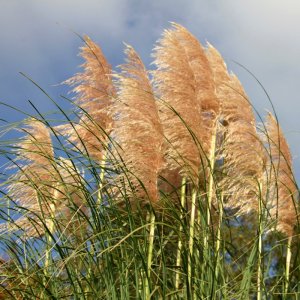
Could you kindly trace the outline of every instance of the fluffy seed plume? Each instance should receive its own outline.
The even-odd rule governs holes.
[[[183,47],[188,59],[188,61],[193,73],[196,85],[196,94],[197,102],[200,103],[201,109],[202,134],[201,145],[206,156],[209,157],[211,144],[211,140],[216,124],[217,117],[220,110],[220,103],[215,92],[215,83],[213,79],[213,73],[204,49],[196,37],[191,34],[188,30],[179,24],[173,23],[175,29],[176,35]]]
[[[107,136],[112,128],[112,120],[108,110],[115,95],[115,89],[112,82],[112,70],[101,50],[99,46],[94,43],[89,37],[84,36],[85,46],[81,48],[80,56],[86,61],[82,64],[83,72],[75,75],[64,83],[74,87],[73,92],[77,94],[76,103],[81,109],[81,117],[79,123],[74,126],[76,131],[70,126],[63,127],[63,132],[70,136],[70,142],[75,143],[79,150],[85,152],[86,149],[89,156],[97,161],[102,160],[103,150]]]
[[[261,142],[258,137],[254,114],[248,98],[241,84],[236,76],[228,74],[225,62],[219,52],[212,46],[208,44],[207,54],[211,67],[213,71],[216,88],[216,94],[219,99],[221,106],[221,119],[224,126],[223,135],[223,143],[219,158],[223,160],[223,165],[222,169],[224,177],[221,182],[222,191],[226,191],[227,206],[231,208],[239,208],[240,213],[247,212],[251,210],[257,210],[258,206],[257,197],[260,197],[260,184],[262,180],[265,162],[265,153]]]
[[[36,207],[38,204],[36,200],[37,193],[50,195],[52,190],[47,187],[48,183],[52,181],[50,169],[52,168],[54,157],[50,132],[48,128],[40,121],[30,118],[25,122],[25,126],[20,131],[25,132],[25,136],[21,139],[19,143],[15,145],[17,157],[15,161],[15,166],[19,169],[12,179],[13,183],[10,187],[10,191],[13,198],[19,201],[21,205],[25,205],[27,207]],[[38,187],[36,191],[34,186]]]
[[[272,190],[270,194],[273,199],[271,199],[271,216],[277,219],[277,230],[282,232],[288,236],[292,236],[294,231],[293,229],[297,222],[298,189],[293,175],[292,166],[292,159],[288,144],[279,125],[273,115],[269,113],[266,124],[267,132],[266,138],[269,145],[269,160],[271,171],[270,179]]]
[[[211,68],[213,71],[214,80],[216,88],[216,94],[219,100],[221,111],[221,118],[223,122],[226,125],[235,121],[242,120],[248,123],[253,125],[255,124],[255,120],[252,107],[246,94],[241,84],[236,76],[228,73],[226,65],[221,55],[212,45],[208,44],[206,52]]]
[[[215,83],[215,92],[218,99],[221,111],[223,112],[226,107],[226,103],[228,106],[227,99],[231,99],[230,95],[232,92],[232,90],[228,85],[230,81],[230,76],[228,73],[226,64],[219,52],[214,48],[211,44],[207,43],[206,54],[212,71],[214,83]],[[223,113],[224,116],[227,113]],[[224,106],[225,103],[225,108]]]
[[[231,76],[230,85],[234,94],[231,99],[235,102],[235,106],[228,103],[228,107],[224,102],[224,120],[229,123],[226,129],[224,146],[223,151],[225,179],[223,180],[224,188],[229,194],[228,203],[229,207],[238,207],[241,213],[258,209],[258,201],[262,196],[261,190],[263,174],[265,169],[265,152],[262,143],[259,138],[256,130],[255,119],[250,103],[242,86],[236,76]]]
[[[176,170],[179,166],[184,168],[181,172],[186,176],[190,176],[195,179],[203,169],[203,163],[205,160],[202,149],[208,154],[210,143],[210,138],[207,134],[206,129],[208,125],[208,121],[215,118],[208,113],[212,111],[216,113],[217,109],[216,101],[211,73],[207,59],[200,43],[183,27],[173,23],[173,29],[165,31],[162,38],[154,50],[155,63],[158,69],[153,72],[155,87],[161,100],[159,109],[165,135],[168,141],[166,155],[168,167]]]
[[[121,66],[122,73],[116,76],[116,82],[118,89],[118,96],[112,111],[115,117],[114,128],[113,134],[121,148],[120,155],[129,173],[127,174],[128,179],[135,190],[136,195],[142,199],[148,199],[154,203],[158,201],[157,178],[163,161],[162,150],[163,134],[152,89],[147,72],[140,58],[133,48],[127,45],[125,51],[127,56],[126,63]]]
[[[17,218],[12,224],[9,224],[8,229],[23,229],[28,237],[43,235],[45,231],[44,225],[49,223],[50,219],[54,218],[58,211],[61,212],[66,209],[66,200],[71,198],[77,205],[82,197],[79,190],[80,182],[79,176],[65,159],[55,161],[50,131],[42,122],[32,118],[27,120],[26,124],[22,130],[26,133],[19,143],[15,145],[17,156],[15,160],[15,165],[18,170],[10,179],[10,184],[8,190],[9,197],[18,203],[23,215],[25,208],[26,214],[22,217]],[[45,219],[45,224],[41,221]]]
[[[25,125],[20,131],[25,133],[25,135],[18,144],[15,145],[17,152],[18,157],[26,163],[32,163],[36,166],[45,166],[49,164],[49,160],[52,161],[54,156],[51,139],[51,135],[49,130],[42,122],[34,118],[30,118],[25,121]]]

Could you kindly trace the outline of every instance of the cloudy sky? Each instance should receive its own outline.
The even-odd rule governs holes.
[[[164,28],[168,28],[171,20],[186,26],[203,43],[209,41],[222,53],[230,69],[238,75],[254,105],[262,115],[271,108],[265,93],[253,77],[235,62],[244,65],[258,78],[267,91],[273,103],[293,154],[296,174],[299,183],[300,177],[300,97],[298,90],[300,86],[300,0],[294,0],[185,0],[25,0],[0,0],[0,39],[1,43],[0,68],[0,101],[10,104],[28,112],[32,112],[29,99],[43,112],[54,109],[53,104],[29,81],[18,73],[23,72],[41,86],[58,102],[67,108],[60,95],[67,95],[67,88],[58,84],[76,72],[81,61],[77,54],[81,42],[74,32],[91,36],[102,48],[113,67],[123,62],[123,42],[131,44],[140,54],[146,65],[151,64],[151,51],[155,42],[160,36]],[[0,118],[12,121],[20,119],[21,115],[0,106]]]

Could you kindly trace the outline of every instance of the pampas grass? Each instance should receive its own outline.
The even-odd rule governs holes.
[[[153,72],[155,86],[160,98],[160,114],[166,138],[169,144],[166,145],[166,161],[170,169],[179,169],[181,174],[196,185],[200,185],[206,190],[205,180],[207,172],[207,166],[210,162],[209,170],[207,226],[210,226],[210,211],[213,181],[211,174],[214,167],[214,158],[216,127],[216,119],[219,109],[219,103],[215,93],[215,88],[210,67],[204,49],[197,39],[185,28],[173,22],[173,29],[165,32],[154,52],[155,62],[157,70]],[[195,187],[191,199],[190,234],[189,247],[190,257],[188,265],[188,275],[190,288],[192,284],[191,256],[193,257],[197,192]],[[182,246],[179,240],[178,249]],[[178,285],[178,274],[176,281]]]
[[[121,66],[122,71],[120,75],[116,75],[116,85],[118,89],[118,96],[112,108],[112,113],[114,116],[114,125],[113,134],[120,148],[119,154],[124,164],[128,170],[127,174],[129,182],[127,186],[132,186],[135,194],[137,198],[141,198],[154,204],[158,202],[158,191],[157,187],[158,175],[162,168],[163,160],[163,154],[162,150],[163,142],[163,134],[155,99],[146,70],[140,58],[131,46],[127,46],[125,52],[127,56],[127,63]],[[121,172],[122,181],[124,177]]]
[[[67,213],[65,203],[71,196],[74,202],[83,205],[82,193],[80,189],[80,179],[76,170],[70,161],[64,158],[54,158],[54,154],[50,131],[40,120],[31,118],[25,121],[25,126],[20,130],[26,133],[15,146],[17,158],[13,161],[13,167],[18,169],[17,173],[10,177],[8,187],[8,195],[17,202],[22,210],[27,211],[24,216],[17,219],[10,225],[17,230],[21,228],[28,237],[39,236],[45,234],[45,223],[52,235],[53,233],[54,224],[57,214],[62,212]]]
[[[36,225],[32,228],[32,223],[28,220],[31,218],[27,215],[18,219],[13,225],[17,228],[23,228],[28,236],[33,236],[40,233],[42,229],[42,219],[47,221],[55,208],[55,204],[48,201],[54,195],[56,181],[54,177],[55,168],[53,167],[54,157],[50,133],[49,129],[41,122],[32,118],[26,121],[24,127],[20,130],[26,133],[24,137],[15,145],[17,155],[13,165],[18,171],[11,177],[8,192],[11,198],[18,202],[21,207],[25,207],[34,214],[30,216],[36,220]],[[36,226],[40,227],[40,230],[36,230]]]
[[[149,72],[132,46],[125,45],[126,62],[116,71],[109,65],[100,47],[88,37],[84,37],[80,55],[84,60],[83,71],[65,82],[73,87],[75,109],[68,113],[59,108],[65,121],[59,124],[53,118],[39,114],[26,119],[18,128],[20,138],[16,141],[9,140],[7,133],[14,126],[10,124],[1,128],[5,140],[0,142],[1,151],[7,159],[7,164],[1,169],[0,237],[0,298],[7,299],[279,299],[289,299],[300,294],[300,281],[298,243],[298,188],[293,174],[292,159],[287,142],[276,118],[269,115],[265,123],[258,125],[251,102],[237,77],[229,72],[221,55],[210,43],[205,47],[183,26],[173,22],[154,47],[154,68]]]
[[[255,200],[259,195],[259,184],[262,180],[264,170],[265,154],[263,146],[258,136],[255,126],[255,118],[251,104],[241,84],[236,76],[228,74],[226,66],[221,56],[213,46],[209,45],[207,51],[208,55],[214,74],[214,79],[216,83],[216,92],[221,104],[221,120],[223,124],[223,134],[222,149],[220,152],[220,158],[224,159],[224,163],[222,167],[222,172],[226,175],[221,182],[221,189],[227,193],[227,206],[231,208],[238,208],[240,213],[247,212],[251,210],[257,210],[258,204]],[[243,202],[238,200],[244,198]]]
[[[266,138],[268,139],[269,149],[269,162],[271,173],[270,175],[271,179],[271,197],[275,197],[270,199],[270,214],[277,222],[276,230],[281,232],[288,236],[286,257],[285,284],[284,293],[287,294],[289,285],[289,278],[291,258],[291,245],[294,233],[294,228],[298,221],[298,212],[297,203],[299,192],[293,175],[292,164],[292,159],[288,144],[278,123],[274,116],[270,112],[267,117],[266,125],[267,133]]]
[[[273,115],[269,112],[266,123],[268,144],[270,145],[269,150],[269,162],[273,174],[272,179],[272,186],[274,199],[272,199],[271,206],[272,208],[270,212],[273,217],[277,220],[277,230],[291,237],[294,233],[294,228],[297,223],[297,207],[298,189],[293,174],[292,163],[292,159],[288,144],[278,123]],[[278,193],[278,200],[275,198]]]
[[[57,127],[56,129],[66,136],[73,145],[90,159],[92,159],[100,165],[100,169],[98,193],[98,201],[100,204],[102,200],[102,191],[104,183],[104,176],[107,157],[109,151],[108,148],[109,140],[108,136],[112,128],[113,121],[109,111],[115,97],[116,93],[112,80],[112,70],[110,65],[107,61],[100,47],[87,36],[84,36],[83,40],[86,44],[81,49],[80,56],[86,61],[81,65],[83,72],[77,74],[64,82],[66,84],[73,87],[72,92],[76,94],[75,101],[77,108],[79,117],[79,121],[75,123],[68,123]]]
[[[87,36],[84,36],[85,46],[81,48],[80,56],[86,61],[82,64],[83,72],[77,74],[64,82],[73,87],[72,92],[76,94],[75,103],[81,109],[80,113],[81,117],[77,125],[75,123],[75,128],[70,126],[65,128],[65,133],[70,136],[70,141],[77,144],[80,151],[87,151],[87,155],[100,162],[102,160],[105,150],[105,142],[107,135],[112,129],[112,119],[108,111],[109,108],[115,95],[115,89],[112,82],[112,70],[102,52],[101,48],[96,44]]]
[[[126,171],[125,177],[121,172],[120,177],[123,182],[130,181],[124,186],[131,187],[133,194],[133,200],[131,203],[134,207],[133,201],[140,201],[137,206],[143,206],[146,202],[156,205],[159,199],[158,190],[158,174],[162,168],[163,160],[163,153],[162,151],[163,139],[162,127],[159,118],[155,99],[147,72],[140,58],[133,48],[127,45],[125,52],[127,56],[127,63],[121,66],[122,71],[120,75],[116,75],[116,84],[118,91],[118,97],[112,109],[115,121],[115,126],[113,130],[113,134],[120,148],[119,154],[125,167]],[[149,219],[150,223],[149,232],[147,260],[147,268],[145,284],[145,299],[150,298],[150,284],[153,247],[155,226],[155,215],[151,210]]]
[[[157,66],[157,70],[153,72],[154,78],[154,85],[159,97],[159,108],[160,116],[165,136],[167,141],[165,158],[169,169],[176,169],[180,168],[180,172],[185,176],[192,178],[197,181],[201,167],[201,149],[198,142],[201,141],[202,130],[201,123],[201,104],[197,99],[197,89],[199,88],[195,79],[193,71],[190,65],[189,58],[185,51],[184,47],[177,35],[181,29],[166,30],[161,40],[154,50],[155,65]]]

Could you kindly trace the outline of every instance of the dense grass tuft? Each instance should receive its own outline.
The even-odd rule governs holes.
[[[126,46],[127,61],[121,67],[120,73],[113,73],[99,46],[86,36],[81,55],[84,60],[83,71],[66,81],[75,91],[74,110],[70,113],[62,110],[57,103],[60,123],[39,113],[19,123],[2,126],[0,150],[6,161],[1,170],[0,239],[0,299],[287,299],[296,299],[300,292],[298,221],[299,191],[293,175],[292,160],[288,145],[276,118],[269,114],[265,123],[257,124],[251,103],[236,76],[229,73],[221,56],[211,45],[205,47],[186,29],[176,23],[165,32],[154,51],[156,69],[150,73],[145,68],[139,56],[131,46]],[[19,138],[12,141],[9,136],[12,129],[18,130]]]

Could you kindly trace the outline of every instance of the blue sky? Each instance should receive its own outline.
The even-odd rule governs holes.
[[[101,47],[113,67],[123,62],[123,42],[129,43],[138,51],[147,66],[151,63],[151,50],[165,28],[169,27],[169,21],[175,21],[185,26],[203,43],[209,40],[223,55],[229,68],[238,75],[254,105],[263,116],[266,109],[271,110],[267,98],[255,80],[233,61],[236,61],[247,67],[260,81],[269,93],[277,112],[281,125],[288,140],[293,154],[295,171],[299,182],[300,178],[300,97],[298,89],[300,85],[300,2],[296,0],[256,0],[248,1],[226,0],[115,0],[0,0],[0,36],[1,44],[0,67],[0,101],[10,104],[28,112],[32,111],[28,102],[29,98],[43,113],[53,109],[53,104],[30,82],[18,73],[23,72],[33,79],[51,95],[57,102],[62,103],[60,95],[67,95],[68,88],[58,84],[79,70],[78,65],[82,62],[77,55],[81,41],[73,32],[90,35]],[[0,118],[13,121],[22,119],[21,115],[0,107]]]

